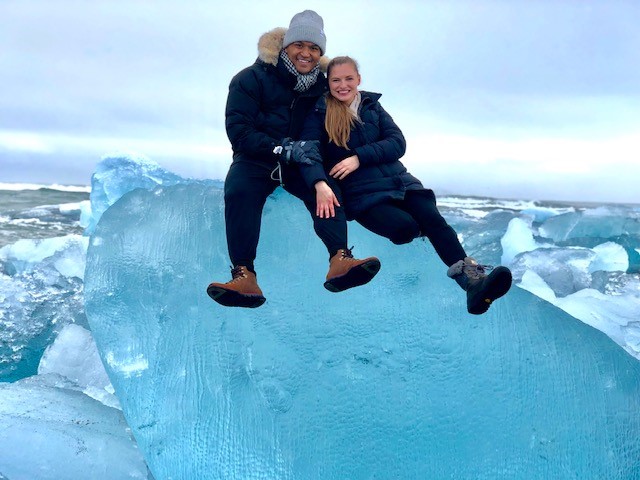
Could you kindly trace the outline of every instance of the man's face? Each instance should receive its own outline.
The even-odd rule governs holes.
[[[298,72],[302,74],[308,73],[318,64],[321,57],[322,56],[320,47],[312,42],[302,41],[292,43],[285,48],[285,51]]]

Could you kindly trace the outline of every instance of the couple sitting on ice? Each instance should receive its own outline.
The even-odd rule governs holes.
[[[402,245],[425,235],[448,268],[447,274],[466,291],[468,313],[481,314],[511,287],[512,277],[508,268],[500,266],[487,273],[490,267],[479,264],[466,254],[454,231],[438,211],[434,193],[408,172],[400,160],[407,144],[401,131],[379,102],[380,94],[357,90],[361,80],[357,64],[351,57],[337,57],[328,62],[324,56],[326,45],[322,18],[310,9],[294,15],[288,29],[279,28],[263,34],[258,44],[259,56],[254,64],[238,73],[231,81],[226,109],[226,128],[235,154],[224,185],[226,235],[232,266],[232,279],[225,283],[212,282],[206,290],[210,297],[224,306],[257,307],[265,302],[254,268],[263,208],[267,198],[279,185],[303,201],[312,216],[315,231],[329,252],[329,268],[324,286],[333,293],[368,283],[380,270],[380,262],[375,256],[356,260],[347,246],[347,220],[355,220],[369,230]]]

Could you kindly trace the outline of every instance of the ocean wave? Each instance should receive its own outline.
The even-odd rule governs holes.
[[[56,190],[66,192],[79,192],[90,193],[91,187],[87,185],[72,185],[50,184],[13,183],[4,183],[0,182],[0,190],[10,191],[31,190]]]

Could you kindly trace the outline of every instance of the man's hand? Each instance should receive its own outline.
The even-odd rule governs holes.
[[[317,140],[305,140],[303,141],[296,141],[292,143],[290,159],[290,163],[294,163],[312,165],[315,163],[322,165],[323,162],[319,147],[320,142]]]
[[[357,154],[347,158],[346,158],[338,163],[330,170],[329,175],[339,180],[343,179],[352,172],[359,168],[360,164]]]
[[[315,184],[316,194],[316,215],[321,218],[326,218],[335,217],[335,207],[341,206],[331,187],[324,181],[320,181]]]
[[[280,145],[278,145],[273,149],[273,153],[280,156],[284,164],[286,164],[290,162],[292,147],[293,149],[293,140],[288,137],[281,140]]]

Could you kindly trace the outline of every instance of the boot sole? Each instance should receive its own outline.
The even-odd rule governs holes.
[[[261,295],[255,295],[241,294],[235,291],[215,286],[209,286],[207,289],[207,293],[211,299],[224,306],[231,307],[256,308],[264,304],[267,299]]]
[[[341,276],[332,278],[324,283],[324,287],[328,290],[334,293],[340,292],[351,288],[366,284],[377,274],[381,267],[379,260],[371,260],[352,268],[345,274]]]
[[[468,313],[478,315],[485,313],[489,308],[492,302],[506,294],[510,290],[512,283],[512,275],[509,269],[502,267],[498,267],[488,276],[491,281],[489,285],[482,296],[482,300],[473,305],[468,306]]]

